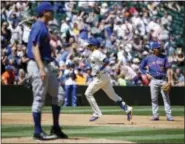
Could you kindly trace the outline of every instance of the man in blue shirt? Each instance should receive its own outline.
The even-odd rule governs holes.
[[[147,76],[151,78],[150,87],[151,96],[152,104],[152,110],[153,116],[152,120],[159,120],[159,116],[158,111],[159,107],[158,102],[158,96],[159,92],[161,92],[164,103],[165,113],[166,111],[166,117],[168,121],[173,121],[173,118],[171,114],[171,109],[169,95],[169,91],[167,92],[163,91],[161,88],[166,82],[166,75],[167,77],[167,84],[168,82],[171,86],[172,84],[172,72],[170,63],[168,61],[167,56],[161,54],[161,48],[159,43],[157,42],[152,42],[150,43],[150,47],[153,51],[153,54],[143,59],[140,65],[140,70],[142,74],[146,74]]]
[[[58,138],[67,138],[67,134],[66,136],[61,130],[59,123],[60,108],[64,100],[64,95],[62,87],[59,87],[59,85],[57,79],[57,75],[55,69],[53,60],[51,56],[52,50],[49,43],[49,34],[47,26],[47,24],[53,17],[53,9],[52,5],[48,2],[41,2],[38,6],[36,10],[36,11],[38,15],[38,19],[32,26],[29,38],[27,49],[27,53],[28,57],[30,60],[27,67],[28,74],[31,78],[33,93],[33,98],[32,111],[34,123],[35,130],[34,131],[34,137],[35,139],[44,140],[48,140]],[[41,126],[41,114],[42,108],[44,104],[45,98],[47,91],[52,97],[52,105],[53,125],[51,130],[51,134],[50,136],[46,134],[43,130]]]

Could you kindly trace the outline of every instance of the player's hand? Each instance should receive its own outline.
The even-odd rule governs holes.
[[[41,80],[43,80],[44,81],[46,77],[46,73],[44,69],[40,69],[40,74]]]

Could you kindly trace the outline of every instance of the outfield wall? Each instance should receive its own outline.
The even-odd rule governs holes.
[[[29,89],[23,86],[17,86],[11,85],[13,86],[1,86],[1,102],[2,106],[31,106],[32,104],[32,93],[31,89]],[[149,87],[138,87],[140,86],[134,87],[125,87],[115,86],[114,88],[118,95],[119,95],[130,105],[151,105],[151,103],[150,92]],[[185,89],[184,87],[173,87],[170,92],[170,97],[172,106],[173,105],[184,105],[184,101]],[[99,105],[115,105],[113,101],[108,98],[105,93],[101,90],[95,94],[95,97]],[[81,106],[88,105],[87,101],[84,95],[84,93],[87,87],[85,86],[78,86],[77,89],[77,105]],[[46,105],[50,105],[51,101],[51,97],[47,95],[46,100]],[[159,104],[163,106],[163,102],[161,96],[159,98]]]

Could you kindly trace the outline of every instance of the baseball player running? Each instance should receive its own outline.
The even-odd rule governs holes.
[[[111,81],[109,75],[105,72],[104,68],[108,65],[109,61],[109,60],[101,51],[100,46],[100,42],[98,39],[92,38],[88,40],[88,48],[93,51],[92,52],[89,58],[90,58],[90,61],[92,69],[92,75],[95,76],[95,77],[86,90],[85,95],[93,111],[93,114],[89,121],[94,121],[101,117],[102,115],[102,113],[93,95],[100,89],[103,89],[106,94],[107,94],[109,98],[116,102],[127,115],[127,120],[130,120],[132,117],[132,112],[133,108],[127,105],[126,104],[122,99],[121,97],[116,94],[110,82]]]
[[[47,2],[43,2],[38,5],[37,9],[38,19],[32,26],[29,38],[28,46],[27,47],[28,49],[27,54],[30,59],[27,66],[27,70],[29,75],[30,75],[31,79],[33,94],[32,114],[34,123],[34,138],[40,140],[48,140],[58,138],[67,138],[67,134],[66,136],[61,130],[59,123],[60,108],[63,102],[64,96],[62,87],[59,87],[57,80],[57,77],[56,72],[53,66],[53,60],[51,56],[51,48],[49,42],[49,35],[47,27],[47,23],[52,19],[53,15],[53,9],[51,4]],[[41,124],[41,114],[42,108],[44,104],[45,98],[47,91],[52,97],[52,109],[53,121],[53,125],[51,129],[51,135],[47,135],[43,130]]]
[[[148,77],[151,77],[150,88],[152,104],[152,110],[153,116],[152,120],[156,121],[159,120],[159,116],[158,112],[159,108],[158,101],[158,96],[159,92],[161,92],[164,103],[164,108],[166,113],[166,117],[168,121],[173,121],[173,118],[171,114],[171,109],[169,95],[169,90],[165,91],[162,87],[166,84],[170,86],[172,83],[172,71],[170,67],[170,65],[168,61],[167,56],[161,54],[161,50],[160,45],[158,42],[152,42],[150,47],[152,48],[153,52],[153,54],[143,59],[140,65],[140,70],[142,74],[147,74]],[[166,83],[166,73],[168,81]],[[148,68],[148,70],[146,70],[146,65]]]

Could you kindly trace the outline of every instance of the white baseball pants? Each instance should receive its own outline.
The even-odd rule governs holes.
[[[105,74],[100,74],[100,76],[93,78],[95,79],[91,82],[86,90],[85,95],[94,113],[92,114],[95,116],[101,116],[102,114],[101,110],[99,108],[99,106],[98,106],[96,101],[93,95],[99,90],[101,89],[107,94],[109,98],[116,102],[122,100],[122,98],[116,94],[110,82],[110,77],[109,75],[104,73]]]

